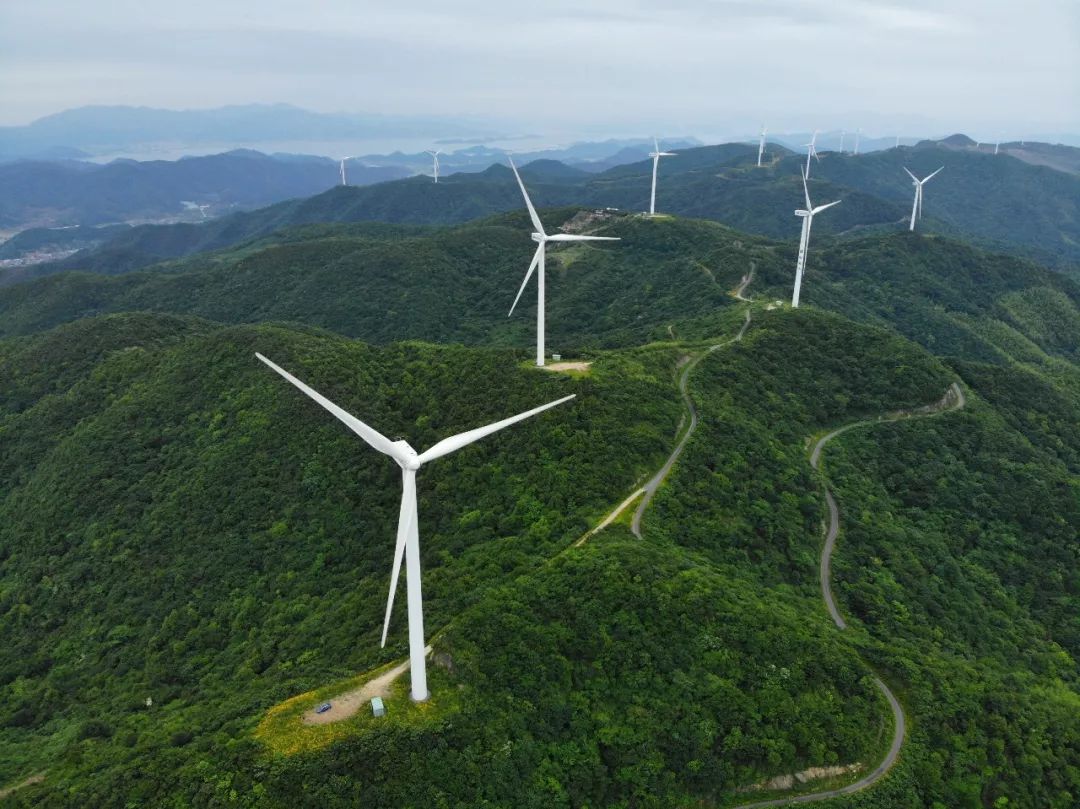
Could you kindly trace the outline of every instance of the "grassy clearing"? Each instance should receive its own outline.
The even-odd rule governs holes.
[[[364,733],[377,733],[383,728],[439,722],[459,709],[462,697],[460,690],[445,671],[434,665],[427,670],[432,695],[426,702],[416,703],[409,696],[409,678],[407,672],[392,683],[384,700],[386,716],[375,718],[369,706],[364,706],[352,717],[324,725],[308,725],[303,722],[303,715],[319,704],[361,687],[373,678],[396,665],[396,661],[376,669],[293,697],[270,708],[253,734],[273,754],[287,756],[318,751],[342,739]]]

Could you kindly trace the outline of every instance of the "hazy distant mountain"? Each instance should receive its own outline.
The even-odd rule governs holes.
[[[649,138],[628,138],[597,141],[580,141],[564,147],[558,146],[528,151],[510,151],[481,144],[439,153],[440,171],[444,175],[456,172],[480,172],[497,163],[507,165],[509,153],[519,166],[542,160],[555,161],[587,171],[598,172],[614,166],[645,160],[654,146]],[[369,165],[405,167],[416,173],[431,173],[432,163],[430,152],[405,153],[398,151],[388,154],[371,154],[361,155],[355,158]],[[703,144],[692,136],[663,140],[665,149],[682,149],[699,147]]]
[[[289,198],[310,196],[340,183],[339,163],[325,158],[273,157],[249,150],[238,150],[223,154],[172,161],[146,161],[119,160],[105,165],[72,161],[55,162],[21,161],[0,164],[0,227],[10,229],[43,226],[63,226],[185,218],[194,221],[239,209],[258,207]],[[352,160],[347,167],[347,178],[350,185],[362,185],[409,176],[409,171],[396,167],[370,167]]]
[[[947,170],[928,187],[922,231],[939,233],[1039,259],[1044,263],[1072,273],[1080,263],[1080,177],[971,149],[952,149],[928,142],[860,156],[825,152],[813,166],[810,189],[814,201],[844,201],[815,224],[815,233],[853,237],[880,230],[905,230],[911,206],[910,182],[902,168],[926,174],[945,163]],[[336,188],[306,199],[289,200],[261,210],[239,213],[204,225],[144,226],[125,231],[94,251],[73,255],[41,271],[76,269],[107,273],[125,272],[164,260],[230,246],[291,225],[327,222],[377,222],[444,225],[460,223],[495,213],[523,209],[520,193],[509,169],[495,164],[484,172],[451,174],[436,184],[421,176],[359,188]],[[805,158],[770,142],[764,167],[756,168],[757,146],[736,143],[682,150],[662,163],[657,199],[658,211],[716,221],[744,231],[779,239],[794,239],[799,227],[791,211],[803,201],[799,172]],[[610,207],[641,212],[647,206],[652,161],[645,160],[593,173],[545,159],[523,166],[522,173],[537,207],[573,206]]]
[[[62,148],[83,150],[93,153],[107,153],[153,143],[227,143],[244,144],[277,140],[288,141],[384,137],[430,137],[435,133],[442,137],[483,135],[492,132],[491,125],[459,119],[413,116],[394,116],[313,112],[285,104],[255,104],[202,110],[174,110],[121,106],[89,106],[68,110],[41,118],[23,126],[0,127],[0,158],[35,156],[46,150]]]
[[[1080,148],[1060,143],[1050,143],[1030,141],[1015,141],[996,143],[979,143],[964,135],[954,135],[932,144],[950,149],[975,151],[991,154],[997,149],[999,155],[1005,154],[1027,163],[1043,166],[1067,173],[1080,175]],[[931,145],[929,141],[921,145]]]

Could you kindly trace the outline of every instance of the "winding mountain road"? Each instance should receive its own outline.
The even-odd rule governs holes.
[[[641,527],[642,516],[661,485],[668,475],[698,425],[698,414],[692,398],[688,392],[688,382],[689,374],[704,357],[725,346],[741,341],[751,322],[751,310],[747,308],[742,326],[733,338],[712,346],[707,350],[685,363],[679,379],[679,391],[690,416],[690,421],[688,427],[661,468],[641,489],[644,493],[632,518],[631,531],[638,539],[642,538]],[[745,283],[740,289],[745,288]]]
[[[889,704],[894,718],[894,733],[890,747],[885,757],[875,769],[854,783],[835,789],[789,797],[739,804],[736,809],[760,809],[820,801],[860,791],[876,783],[892,768],[898,759],[906,733],[906,716],[897,698],[876,672],[872,679]],[[967,402],[958,382],[950,385],[942,399],[932,404],[909,411],[897,411],[873,420],[863,420],[843,426],[825,435],[816,442],[810,454],[810,463],[813,469],[820,471],[821,452],[826,444],[836,437],[854,428],[917,417],[928,416],[963,408]],[[831,559],[839,529],[839,509],[832,493],[826,484],[825,493],[829,517],[819,568],[823,600],[835,624],[841,631],[848,627],[837,607],[831,588]]]

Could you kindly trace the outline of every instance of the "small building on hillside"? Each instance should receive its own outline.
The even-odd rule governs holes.
[[[386,710],[382,698],[376,696],[371,700],[371,704],[374,717],[381,717],[386,714]]]

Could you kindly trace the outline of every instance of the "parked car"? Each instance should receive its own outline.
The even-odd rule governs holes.
[[[327,712],[331,707],[331,702],[325,702],[316,708],[316,713],[321,714]]]

